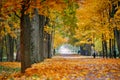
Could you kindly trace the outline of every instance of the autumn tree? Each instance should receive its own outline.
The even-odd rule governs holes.
[[[119,23],[119,16],[120,18],[119,14],[120,8],[119,10],[120,5],[120,1],[118,0],[114,1],[114,3],[112,5],[111,17],[113,18],[112,22],[113,22],[114,29],[114,33],[117,43],[118,50],[119,52],[118,56],[120,57],[120,32],[119,28],[120,30]]]
[[[90,43],[90,44],[93,43],[95,44],[96,42],[97,41],[101,39],[101,42],[103,46],[101,48],[103,52],[102,52],[104,57],[108,57],[109,56],[111,57],[116,54],[114,53],[116,49],[115,48],[116,40],[114,36],[115,36],[115,24],[114,24],[116,19],[113,19],[113,18],[115,14],[118,9],[118,5],[119,1],[117,0],[113,1],[115,0],[105,0],[107,1],[101,0],[94,0],[90,1],[92,0],[86,0],[88,1],[83,1],[81,5],[81,8],[77,10],[77,15],[78,13],[77,17],[79,18],[79,21],[77,25],[79,26],[76,30],[76,35],[74,37],[78,40],[75,40],[79,42],[76,43],[77,45],[84,42],[85,43]],[[98,44],[96,44],[95,48],[97,49]],[[89,39],[92,41],[92,42],[89,41]],[[118,41],[117,43],[119,43]],[[109,45],[109,47],[107,46]],[[83,37],[80,37],[81,36]],[[108,43],[109,41],[109,44]],[[118,48],[119,50],[119,47]]]
[[[43,34],[43,28],[45,25],[47,21],[47,18],[51,20],[50,15],[51,12],[55,10],[56,11],[62,12],[62,10],[66,7],[66,3],[72,1],[57,0],[59,1],[48,0],[42,1],[44,0],[21,0],[17,1],[11,0],[11,2],[7,1],[4,1],[4,6],[2,8],[2,13],[6,16],[10,17],[9,15],[13,14],[19,18],[20,20],[20,50],[21,60],[22,72],[25,72],[25,69],[31,66],[31,64],[35,62],[39,62],[44,59],[43,56],[43,39],[44,41]],[[51,53],[51,39],[52,39],[50,34],[48,34],[48,40],[47,45],[49,44],[48,48]]]

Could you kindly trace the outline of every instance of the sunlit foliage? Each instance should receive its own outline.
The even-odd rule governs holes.
[[[76,28],[74,37],[78,40],[76,43],[76,45],[80,45],[82,43],[89,43],[87,44],[95,43],[97,40],[97,44],[99,40],[99,44],[102,40],[106,40],[113,39],[114,37],[113,31],[117,25],[118,30],[119,28],[119,7],[117,7],[114,9],[118,11],[116,13],[114,17],[113,15],[115,14],[111,11],[113,10],[112,5],[118,5],[116,6],[120,5],[118,3],[119,0],[85,0],[87,1],[83,1],[81,5],[80,3],[80,7],[81,8],[77,9],[77,15],[76,15],[78,19],[78,23],[77,24],[78,28]],[[101,37],[102,33],[104,36],[104,38]]]
[[[1,10],[1,16],[0,16],[4,22],[2,22],[1,27],[0,33],[1,37],[1,38],[8,34],[9,34],[13,37],[15,38],[17,37],[17,33],[15,32],[20,32],[20,31],[19,27],[22,7],[23,4],[25,8],[25,14],[29,14],[29,15],[32,19],[35,7],[37,9],[38,9],[39,14],[42,15],[43,15],[49,18],[50,20],[50,25],[47,27],[45,27],[45,31],[48,31],[48,33],[52,33],[51,32],[53,29],[52,25],[53,26],[57,27],[54,25],[58,24],[55,21],[60,19],[62,23],[61,25],[64,25],[61,27],[66,27],[67,30],[63,31],[66,32],[64,33],[69,32],[68,36],[69,35],[73,35],[74,33],[75,28],[77,25],[76,26],[76,21],[77,21],[75,16],[76,14],[76,9],[78,8],[78,3],[79,3],[81,3],[77,0],[25,0],[27,1],[23,0],[16,0],[18,1],[10,0],[1,0],[2,2],[1,1],[2,7],[0,8]],[[12,26],[12,27],[8,24],[10,23]],[[68,31],[70,30],[71,32]],[[75,2],[79,2],[77,3]]]
[[[54,48],[56,48],[61,45],[67,42],[67,37],[62,36],[59,32],[55,32],[54,39]]]

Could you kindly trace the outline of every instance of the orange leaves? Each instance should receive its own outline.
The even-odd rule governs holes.
[[[18,30],[18,26],[16,26],[16,24],[14,28],[14,23],[19,24],[17,23],[18,21],[14,15],[13,16],[13,12],[16,12],[16,14],[19,9],[20,11],[21,5],[20,7],[21,3],[20,5],[21,0],[13,1],[15,0],[2,0],[2,2],[1,6],[2,4],[1,9],[1,19],[3,20],[1,24],[3,25],[0,25],[0,27],[4,27],[3,28],[0,32],[0,35],[3,37],[8,34],[12,37],[15,38],[17,37],[15,31],[17,28]]]
[[[57,1],[53,0],[47,0],[46,3],[52,10],[52,8],[59,11],[60,9],[61,6],[61,10],[63,8],[65,8],[65,3],[61,0],[55,0]]]
[[[20,71],[20,63],[16,62],[0,62],[0,80],[7,80],[7,78],[9,78],[14,74],[16,74],[16,72]]]
[[[69,59],[58,58],[54,58],[52,59],[46,60],[42,63],[32,65],[32,68],[30,68],[26,70],[26,75],[33,76],[31,75],[36,74],[40,76],[40,78],[44,78],[42,77],[45,76],[49,79],[57,80],[61,80],[78,79],[86,79],[88,78],[93,79],[97,78],[96,79],[100,78],[98,79],[106,79],[115,77],[113,75],[113,74],[117,76],[118,79],[119,75],[120,70],[119,72],[120,63],[119,60],[111,59],[71,59],[73,58]],[[111,76],[113,77],[108,77],[108,75]],[[104,76],[106,77],[103,77]]]
[[[40,65],[35,67],[33,66],[35,65],[31,66],[35,68],[27,69],[26,71],[26,75],[33,75],[33,73],[34,73],[40,76],[41,77],[45,76],[46,77],[49,79],[52,78],[50,79],[57,80],[61,80],[63,77],[64,76],[68,74],[69,72],[70,74],[69,66],[68,66],[63,62],[55,62],[55,63],[51,61],[50,62],[46,62],[47,64],[47,65],[43,63],[44,64],[38,64]]]
[[[33,1],[35,0],[30,0],[30,2],[26,4],[26,2],[25,4],[23,0],[15,0],[17,1],[13,0],[9,0],[7,1],[3,1],[4,6],[2,8],[2,12],[6,14],[8,14],[12,12],[16,12],[20,10],[21,10],[23,4],[27,7],[29,7],[28,8],[25,13],[32,13],[32,12],[34,8],[38,8],[39,9],[39,13],[44,14],[44,15],[49,14],[50,10],[49,9],[60,11],[64,9],[62,8],[65,8],[66,4],[63,0],[47,0],[43,1],[41,0],[37,0]],[[28,6],[29,4],[31,6]]]
[[[4,66],[14,68],[20,67],[21,66],[20,63],[16,62],[0,62],[0,66]]]
[[[15,0],[11,0],[9,1],[3,1],[3,5],[4,4],[2,8],[2,12],[5,14],[9,14],[13,12],[21,9],[21,2],[20,4],[21,0],[13,1]]]
[[[66,6],[66,4],[61,0],[45,0],[47,1],[42,1],[39,5],[38,7],[39,11],[39,13],[46,16],[50,16],[50,13],[53,13],[53,11],[61,12]],[[37,6],[36,5],[36,7],[37,7]]]
[[[112,79],[118,80],[120,77],[120,59],[99,59],[83,58],[79,57],[75,58],[69,58],[55,57],[51,59],[47,59],[43,62],[35,64],[32,65],[31,68],[28,68],[25,73],[24,75],[19,73],[14,73],[8,78],[11,78],[15,80],[21,79],[22,80],[40,80],[71,80],[88,80],[86,79],[94,80],[98,79],[105,80],[114,80]],[[4,66],[8,66],[10,67],[14,66],[15,67],[20,67],[20,64],[18,63],[15,63],[8,62],[4,63],[0,63],[0,65]],[[19,64],[19,66],[17,65]]]
[[[17,38],[17,36],[16,32],[18,32],[17,28],[18,29],[19,29],[19,25],[16,24],[18,23],[12,23],[14,22],[10,23],[14,26],[11,26],[6,23],[4,26],[4,31],[1,32],[2,35],[4,32],[4,36],[8,34],[13,38]]]

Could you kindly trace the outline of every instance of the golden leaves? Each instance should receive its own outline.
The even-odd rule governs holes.
[[[107,79],[112,78],[107,76],[113,76],[114,73],[118,78],[119,76],[119,72],[120,72],[119,70],[120,64],[119,60],[111,59],[90,59],[92,60],[88,59],[70,59],[56,58],[52,58],[54,59],[50,59],[46,60],[42,63],[32,65],[32,68],[27,69],[26,71],[26,75],[30,75],[29,76],[33,75],[33,73],[34,73],[40,76],[40,79],[44,77],[45,76],[49,79],[57,80],[61,80],[78,79],[88,79],[86,78],[95,79],[99,79],[97,78],[102,79],[100,78],[104,79]],[[94,75],[92,76],[90,78],[90,75]],[[102,77],[105,76],[104,78]]]
[[[32,3],[30,6],[32,7],[28,8],[32,10],[33,8],[38,8],[39,9],[39,14],[41,14],[41,15],[50,16],[50,15],[53,11],[61,12],[65,8],[66,4],[63,1],[60,0],[46,0],[46,1],[40,1],[40,0],[36,0],[36,2],[34,1],[31,2]],[[33,5],[34,4],[34,5]]]
[[[16,62],[0,62],[0,66],[11,67],[12,68],[16,68],[21,66],[20,63]]]
[[[44,27],[44,31],[45,31],[50,34],[51,34],[52,30],[53,31],[52,27],[51,27],[47,25],[45,26]]]
[[[120,76],[119,74],[120,72],[120,59],[99,59],[83,58],[79,58],[79,55],[78,58],[63,58],[59,56],[58,57],[56,56],[51,59],[47,59],[43,62],[34,64],[29,68],[27,69],[24,75],[19,73],[14,73],[9,76],[8,80],[11,78],[15,80],[21,79],[24,80],[24,79],[27,80],[48,80],[46,79],[55,80],[72,80],[70,79],[77,80],[75,79],[81,80],[92,79],[90,80],[97,79],[107,80],[112,79],[110,80],[114,79],[118,80]],[[3,66],[7,66],[17,68],[15,67],[20,67],[20,63],[12,62],[1,62],[0,65]]]
[[[1,31],[0,30],[0,34],[3,38],[4,36],[9,34],[12,38],[16,38],[17,36],[16,35],[16,31],[15,33],[16,29],[19,29],[18,20],[14,14],[13,16],[14,11],[17,12],[17,10],[20,10],[20,1],[22,0],[13,1],[15,0],[9,0],[5,1],[5,0],[4,1],[2,0],[1,16],[2,21],[3,20],[2,24],[4,25],[0,25],[0,27],[3,27]]]
[[[0,31],[0,39],[2,39],[5,35],[5,31],[1,30],[3,31]]]
[[[12,13],[15,12],[13,11],[18,12],[16,11],[21,9],[21,2],[20,4],[21,0],[16,0],[18,1],[10,0],[12,1],[6,0],[8,1],[3,1],[3,5],[1,10],[3,11],[1,12],[7,16],[7,15]]]
[[[7,24],[4,26],[4,30],[3,33],[4,31],[4,36],[8,34],[13,38],[17,38],[16,30],[19,29],[19,25],[18,25],[14,23],[12,24],[13,26],[12,27]],[[2,33],[1,32],[1,34],[2,34]]]
[[[86,3],[81,5],[81,6],[82,7],[77,10],[77,15],[75,15],[79,18],[78,19],[79,22],[77,23],[78,27],[75,33],[75,36],[74,37],[79,40],[84,41],[84,43],[86,42],[87,44],[87,39],[90,39],[93,35],[94,33],[94,37],[93,38],[95,39],[91,39],[94,40],[96,43],[97,39],[101,38],[102,33],[103,34],[105,35],[104,39],[106,40],[113,39],[114,37],[113,30],[116,26],[117,24],[117,29],[120,29],[119,22],[119,12],[120,12],[119,10],[117,11],[115,16],[115,20],[109,20],[110,16],[110,10],[109,10],[112,4],[110,0],[87,0],[83,3]],[[80,43],[80,41],[75,44],[78,44],[79,46]],[[117,1],[119,0],[115,0]]]
[[[67,38],[63,37],[59,32],[58,30],[56,33],[55,31],[54,40],[54,48],[55,48],[61,45],[62,44],[67,42]]]

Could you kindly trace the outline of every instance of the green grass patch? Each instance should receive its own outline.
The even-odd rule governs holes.
[[[4,66],[0,66],[0,73],[5,72],[7,73],[18,72],[22,69],[18,68],[13,68]]]

